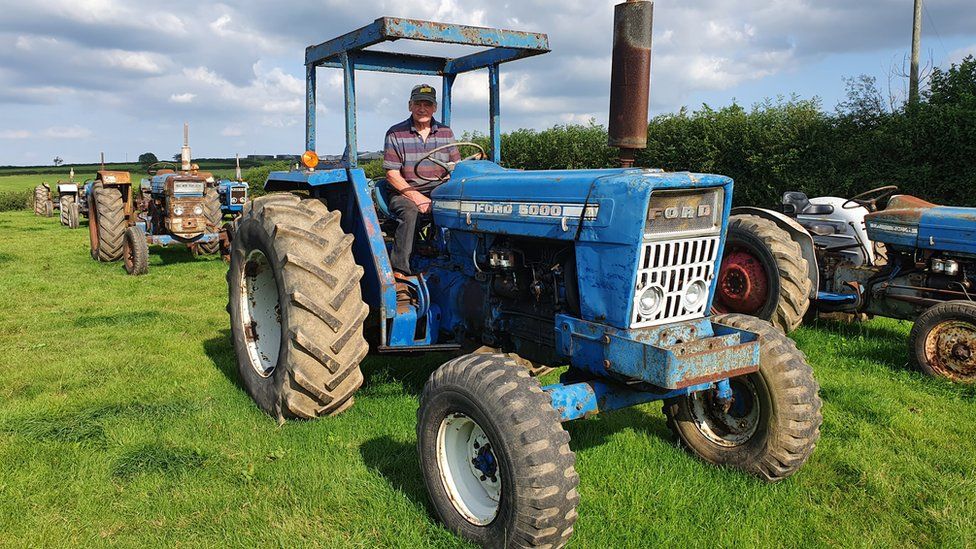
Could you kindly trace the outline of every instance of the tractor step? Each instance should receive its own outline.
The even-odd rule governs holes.
[[[377,347],[378,352],[383,353],[423,352],[446,352],[459,350],[462,346],[459,344],[436,344],[432,345],[425,345],[405,347],[394,347],[385,345],[381,345]]]

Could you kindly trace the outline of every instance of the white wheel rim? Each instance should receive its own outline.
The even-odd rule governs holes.
[[[723,410],[716,407],[714,403],[715,390],[700,391],[689,396],[691,414],[700,433],[711,442],[724,447],[734,447],[747,443],[759,429],[761,413],[761,403],[755,385],[748,375],[730,380],[734,397],[730,410]]]
[[[260,376],[267,377],[272,374],[277,364],[281,341],[281,311],[279,301],[278,288],[271,265],[267,257],[259,250],[252,250],[245,260],[240,280],[241,292],[241,301],[240,305],[242,325],[240,327],[243,332],[251,365]]]
[[[451,413],[442,421],[438,431],[436,452],[438,467],[443,484],[453,506],[466,520],[478,526],[485,526],[493,521],[499,510],[502,485],[500,468],[490,441],[481,427],[469,417],[461,413]]]

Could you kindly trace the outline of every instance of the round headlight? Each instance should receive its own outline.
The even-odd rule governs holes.
[[[638,300],[638,311],[641,316],[646,317],[650,317],[656,314],[663,304],[664,292],[660,287],[654,286],[649,286],[640,293]]]
[[[193,210],[193,213],[198,216],[203,214],[203,207],[200,205],[196,205]]]
[[[179,216],[183,215],[184,211],[183,207],[179,205],[177,205],[173,207],[173,213],[175,216]]]
[[[689,284],[684,293],[684,300],[686,308],[694,308],[701,304],[707,297],[707,287],[704,281],[700,280],[697,280],[690,284]]]

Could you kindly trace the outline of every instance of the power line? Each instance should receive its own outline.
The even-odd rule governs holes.
[[[923,2],[922,8],[924,12],[928,19],[933,30],[934,31],[947,59],[949,55],[943,42],[932,17],[927,7]]]

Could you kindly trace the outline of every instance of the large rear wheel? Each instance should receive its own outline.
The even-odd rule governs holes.
[[[787,333],[800,325],[810,305],[810,292],[812,282],[809,277],[807,260],[803,256],[799,244],[792,240],[789,234],[771,221],[754,215],[734,215],[730,219],[723,259],[720,269],[713,306],[718,313],[742,313],[770,321],[773,325]]]
[[[740,314],[714,316],[713,321],[759,334],[760,348],[760,367],[758,372],[730,379],[733,398],[729,406],[717,399],[716,390],[701,391],[666,401],[664,407],[668,425],[683,446],[702,459],[713,464],[731,466],[755,475],[769,482],[774,482],[792,475],[805,463],[815,448],[822,420],[819,387],[805,358],[792,341],[766,321]]]
[[[204,212],[207,222],[207,233],[219,233],[221,227],[222,213],[219,195],[215,187],[211,187],[206,190],[204,197]],[[199,254],[217,254],[220,250],[220,242],[218,238],[208,242],[203,242],[198,245]]]
[[[447,362],[432,374],[421,395],[417,426],[418,448],[423,478],[437,515],[450,530],[484,547],[562,547],[571,536],[577,515],[579,477],[575,470],[575,455],[569,447],[569,435],[563,428],[548,396],[527,370],[505,355],[469,354]]]
[[[116,261],[122,258],[124,234],[126,226],[125,216],[121,191],[115,187],[104,187],[100,180],[93,184],[92,193],[89,228],[90,234],[91,254],[94,259],[105,262]]]
[[[33,197],[33,209],[36,215],[41,216],[49,216],[48,210],[49,210],[48,204],[50,201],[50,189],[44,184],[40,184],[35,187]]]
[[[369,309],[361,298],[360,281],[364,270],[354,262],[351,246],[354,238],[341,230],[339,211],[331,211],[318,199],[302,199],[292,194],[274,194],[256,199],[246,206],[230,250],[230,266],[227,274],[232,335],[238,362],[238,370],[246,390],[261,408],[280,421],[290,418],[312,418],[340,413],[352,405],[354,394],[362,384],[363,378],[359,365],[369,350],[363,335],[363,324]]]

